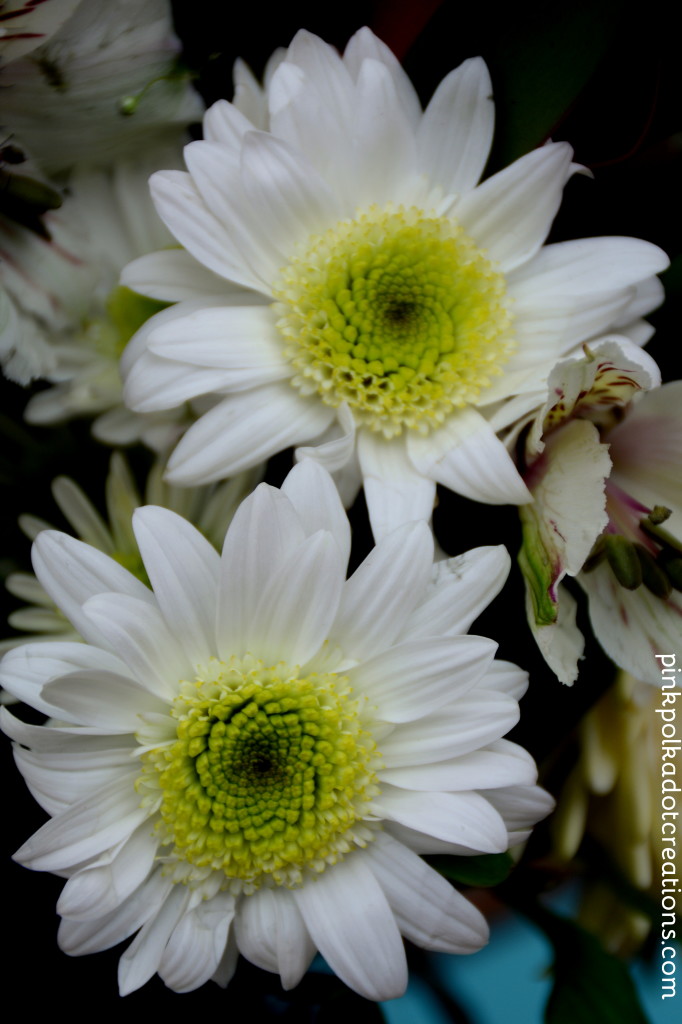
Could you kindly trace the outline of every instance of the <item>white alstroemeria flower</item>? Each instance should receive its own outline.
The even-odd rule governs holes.
[[[172,485],[164,481],[165,459],[155,459],[146,482],[143,501],[124,456],[119,451],[112,454],[105,487],[106,519],[102,517],[82,489],[71,478],[59,477],[52,483],[52,492],[56,503],[78,538],[112,558],[144,582],[148,581],[133,529],[131,517],[135,509],[147,503],[171,509],[196,526],[217,550],[221,549],[227,528],[239,504],[254,488],[262,476],[261,467],[256,467],[220,484],[188,489]],[[19,572],[8,575],[5,584],[8,591],[29,604],[9,614],[8,623],[15,629],[37,634],[30,640],[78,640],[82,639],[33,574]],[[22,515],[18,524],[32,541],[44,530],[53,528],[48,523],[31,515]],[[27,641],[27,637],[13,637],[0,641],[0,654]]]
[[[0,71],[13,61],[45,44],[71,15],[82,0],[41,0],[37,3],[33,0],[3,0],[0,4]]]
[[[57,0],[44,0],[38,5],[24,5],[20,19],[3,8],[3,27],[9,31],[7,62],[0,67],[3,125],[25,145],[47,174],[57,174],[83,163],[105,166],[116,160],[137,155],[142,149],[174,140],[180,128],[201,117],[202,109],[198,95],[188,86],[188,76],[176,72],[176,60],[181,47],[172,30],[171,11],[169,0]],[[11,31],[20,23],[31,38],[12,40]]]
[[[185,148],[187,173],[165,172],[151,178],[157,210],[186,251],[152,254],[129,267],[122,279],[134,290],[178,304],[163,321],[149,323],[125,355],[126,399],[135,410],[157,411],[207,392],[221,399],[182,439],[169,463],[172,480],[188,485],[220,478],[291,445],[314,444],[303,453],[344,474],[345,498],[363,481],[375,537],[405,521],[431,517],[436,481],[477,501],[524,504],[531,496],[497,433],[544,400],[548,375],[559,355],[622,322],[640,339],[648,331],[637,318],[660,302],[660,285],[654,277],[669,261],[657,247],[631,238],[596,238],[542,247],[575,166],[567,143],[544,145],[479,185],[494,133],[489,73],[481,59],[467,61],[443,80],[425,112],[393,54],[366,28],[352,38],[343,57],[313,35],[302,31],[271,64],[264,97],[240,66],[235,103],[217,102],[204,117],[204,139]]]
[[[535,502],[520,509],[524,538],[519,560],[526,579],[529,623],[544,656],[561,681],[570,685],[576,678],[585,641],[575,623],[576,600],[560,583],[566,575],[575,576],[589,597],[590,617],[595,634],[610,657],[621,667],[627,666],[641,678],[660,684],[660,666],[653,655],[677,649],[682,639],[682,599],[665,581],[667,560],[675,555],[674,547],[656,538],[657,527],[640,525],[658,505],[677,513],[670,519],[673,528],[682,526],[682,495],[679,472],[682,465],[682,415],[679,411],[680,385],[660,386],[660,371],[652,359],[626,339],[613,337],[590,346],[584,358],[561,361],[550,376],[550,398],[533,422],[526,442],[524,476]],[[621,558],[626,560],[619,572],[622,579],[634,570],[635,576],[620,584],[610,565]],[[590,558],[597,540],[602,557],[608,552],[607,561]]]
[[[25,419],[34,424],[51,424],[76,416],[94,416],[93,435],[108,444],[127,444],[139,440],[158,451],[175,441],[190,418],[187,408],[180,407],[153,414],[136,414],[123,404],[119,357],[129,339],[148,318],[163,308],[163,304],[141,296],[119,285],[120,269],[132,258],[173,241],[150,202],[147,180],[152,170],[179,158],[180,145],[148,148],[136,161],[118,161],[108,169],[80,168],[71,174],[69,195],[60,209],[43,217],[50,237],[43,237],[0,217],[0,280],[13,300],[14,319],[0,337],[0,354],[6,375],[24,384],[34,377],[46,377],[53,386],[28,400]]]
[[[42,533],[35,542],[35,573],[88,643],[29,645],[4,655],[0,679],[14,694],[65,724],[43,727],[24,725],[3,708],[3,729],[17,741],[16,759],[33,793],[53,818],[16,854],[21,863],[68,877],[59,902],[61,948],[73,955],[104,949],[139,932],[121,958],[119,981],[122,994],[141,987],[156,971],[174,991],[192,990],[212,978],[224,986],[232,975],[238,950],[256,965],[279,974],[287,989],[299,982],[317,948],[344,982],[372,1000],[399,996],[408,980],[401,933],[427,949],[471,953],[487,940],[483,916],[418,856],[430,852],[498,852],[520,839],[553,802],[535,783],[535,765],[522,749],[500,737],[516,722],[526,675],[513,665],[493,662],[495,644],[485,638],[460,635],[504,582],[509,560],[503,548],[483,548],[433,568],[431,532],[423,522],[407,524],[383,540],[347,582],[344,575],[351,540],[348,522],[330,476],[308,459],[290,473],[281,491],[262,485],[240,507],[227,533],[222,558],[194,528],[168,510],[148,506],[135,512],[134,529],[153,591],[100,552],[60,533]]]

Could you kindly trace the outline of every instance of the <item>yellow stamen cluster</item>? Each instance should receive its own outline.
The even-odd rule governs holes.
[[[195,682],[183,682],[171,714],[177,721],[177,740],[142,755],[146,770],[143,782],[160,786],[163,843],[173,848],[166,858],[186,862],[198,869],[197,878],[216,871],[224,874],[223,888],[248,892],[262,885],[299,885],[306,871],[319,872],[358,844],[365,845],[368,835],[361,822],[377,789],[374,769],[377,756],[373,739],[362,727],[359,701],[351,696],[346,678],[330,674],[303,677],[283,665],[267,667],[249,656],[226,663],[213,661]],[[191,878],[194,872],[180,872],[179,877]]]
[[[358,420],[389,439],[408,427],[424,433],[440,425],[452,410],[476,401],[514,349],[504,279],[454,219],[426,215],[418,209],[389,206],[383,210],[375,207],[351,221],[346,221],[307,242],[298,255],[282,270],[274,291],[279,329],[286,340],[286,354],[296,371],[291,383],[303,394],[317,393],[332,407],[347,401]]]

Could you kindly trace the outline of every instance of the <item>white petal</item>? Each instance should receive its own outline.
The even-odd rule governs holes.
[[[276,267],[287,261],[298,243],[319,232],[339,219],[341,211],[330,189],[309,163],[282,141],[267,133],[251,132],[245,138],[242,150],[242,178],[244,190],[255,211],[267,226],[267,234],[271,245],[279,258],[274,260]]]
[[[291,368],[285,359],[271,310],[266,307],[244,305],[197,310],[169,321],[149,333],[148,349],[157,356],[202,367],[214,368],[219,371],[230,371],[229,375],[220,372],[220,390],[240,390],[291,375]]]
[[[339,549],[344,566],[347,565],[351,545],[350,525],[336,488],[329,474],[314,460],[304,458],[290,471],[282,485],[282,490],[294,507],[303,526],[306,537],[322,529],[327,530],[333,537]]]
[[[176,685],[192,668],[179,643],[168,628],[158,607],[118,594],[102,594],[88,601],[84,611],[106,639],[111,648],[119,651],[122,659],[137,682],[150,692],[163,699],[171,699],[177,694]]]
[[[174,235],[196,260],[215,274],[235,284],[269,294],[268,284],[257,274],[240,254],[227,228],[208,209],[190,175],[183,172],[165,171],[151,175],[150,188],[157,211]]]
[[[513,663],[499,660],[495,660],[484,678],[479,682],[479,687],[507,694],[517,701],[526,693],[528,686],[528,673]]]
[[[222,558],[220,585],[217,601],[217,639],[220,656],[226,658],[245,648],[245,638],[254,627],[256,608],[272,577],[306,538],[302,523],[289,499],[275,488],[261,483],[250,497],[245,500],[237,511],[226,535]]]
[[[491,790],[486,795],[487,799],[498,811],[502,816],[510,832],[531,827],[548,815],[555,808],[555,802],[551,795],[539,786],[514,786],[504,789]]]
[[[479,181],[488,158],[492,141],[494,124],[494,106],[492,94],[492,85],[487,67],[481,58],[474,58],[466,61],[443,79],[437,88],[423,116],[417,135],[418,163],[434,184],[440,184],[445,192],[464,193],[474,188]]]
[[[420,719],[416,722],[397,726],[391,734],[383,739],[381,747],[384,767],[389,768],[430,763],[469,753],[498,739],[512,728],[519,719],[518,703],[507,695],[484,690],[461,698],[453,703],[452,707]]]
[[[214,274],[191,256],[187,251],[179,249],[171,249],[145,255],[134,260],[123,269],[120,280],[122,284],[137,292],[160,301],[175,302],[200,298],[219,298],[226,292],[227,285],[224,279]]]
[[[276,452],[296,444],[313,439],[324,431],[333,418],[335,412],[316,399],[303,399],[287,385],[272,384],[251,391],[234,393],[204,415],[185,434],[169,459],[167,480],[185,486],[211,482],[231,476],[264,460]]]
[[[500,816],[485,798],[476,793],[410,792],[385,784],[379,797],[374,799],[373,806],[378,814],[385,818],[396,821],[410,828],[482,853],[497,853],[505,851],[508,847],[507,831]]]
[[[206,141],[218,143],[227,147],[237,149],[246,133],[254,129],[254,124],[237,107],[222,98],[212,105],[205,113],[203,123],[203,133]]]
[[[148,817],[148,809],[140,807],[135,785],[140,768],[136,765],[126,773],[122,768],[118,778],[94,794],[76,804],[41,827],[14,855],[15,859],[35,870],[57,871],[70,867],[98,854],[125,839]]]
[[[55,757],[15,747],[14,753],[15,761],[31,793],[38,802],[52,817],[118,778],[121,768],[130,768],[131,754],[129,748],[119,752],[116,758],[111,751],[100,752],[99,763],[90,764],[91,758],[85,758],[85,766],[81,765],[76,755],[57,755],[57,764],[53,763]]]
[[[269,664],[276,664],[282,660],[291,665],[304,664],[316,654],[326,639],[337,612],[342,589],[345,581],[345,567],[338,548],[330,534],[325,531],[320,531],[302,545],[272,576],[256,608],[254,620],[243,639],[246,649]]]
[[[35,572],[43,587],[85,640],[96,645],[106,644],[104,637],[83,612],[83,606],[88,599],[103,592],[113,591],[133,597],[138,601],[153,605],[153,596],[147,587],[111,558],[82,542],[58,532],[46,530],[37,537],[32,550],[32,559]]]
[[[430,636],[454,636],[466,632],[477,617],[490,603],[502,588],[507,578],[511,563],[508,551],[501,545],[473,549],[461,555],[437,562],[434,567],[434,577],[422,601],[413,612],[404,628],[404,637],[412,639]]]
[[[577,297],[590,292],[605,292],[627,288],[666,269],[669,264],[668,257],[660,248],[640,239],[624,237],[600,237],[568,241],[543,247],[533,259],[507,276],[508,283],[517,303],[528,304],[541,296],[556,298],[568,296]]]
[[[104,671],[128,676],[124,662],[108,652],[81,643],[69,642],[53,643],[49,641],[25,645],[8,652],[0,664],[0,683],[6,690],[36,709],[51,717],[65,717],[69,721],[79,721],[71,716],[61,714],[59,709],[41,697],[42,688],[52,680],[74,672],[95,672]]]
[[[83,868],[68,880],[60,896],[56,911],[62,916],[77,920],[97,919],[117,909],[144,881],[152,870],[159,843],[152,833],[152,827],[144,821],[126,841],[117,848],[107,851],[94,862]]]
[[[127,747],[129,756],[137,744],[133,737],[107,734],[103,735],[99,730],[90,730],[79,727],[51,727],[29,725],[12,716],[6,707],[0,707],[0,725],[5,734],[24,746],[30,747],[44,759],[47,755],[62,756],[79,764],[79,759],[89,754],[95,759],[99,753],[115,756],[121,748]],[[52,715],[58,710],[52,709]]]
[[[361,208],[374,203],[381,205],[391,201],[399,202],[407,196],[405,185],[412,185],[416,172],[416,151],[415,138],[390,72],[384,64],[368,57],[361,64],[356,89],[353,143],[356,159],[355,167],[357,192],[356,203]]]
[[[173,885],[173,881],[159,870],[153,872],[116,910],[92,920],[76,921],[64,917],[60,926],[58,938],[60,948],[69,954],[75,956],[103,950],[115,945],[131,935],[153,915],[172,891],[182,887]]]
[[[102,670],[90,669],[65,675],[47,684],[43,689],[44,699],[60,710],[60,717],[77,720],[81,724],[122,733],[136,732],[140,724],[139,714],[160,713],[167,709],[166,705],[139,683],[120,675]]]
[[[345,585],[332,633],[348,656],[359,660],[377,653],[389,647],[400,634],[406,620],[422,597],[430,578],[433,558],[433,536],[425,523],[408,523],[379,542]]]
[[[494,656],[498,644],[480,637],[431,638],[402,643],[365,661],[347,673],[352,685],[360,692],[366,695],[372,705],[376,705],[378,718],[391,722],[407,722],[429,714],[471,689],[486,671]]]
[[[315,945],[311,939],[292,894],[284,889],[271,890],[263,888],[243,901],[236,924],[237,941],[242,954],[253,963],[266,970],[280,974],[283,988],[290,989],[298,983],[308,967],[316,951]]]
[[[564,186],[576,168],[571,164],[572,150],[567,143],[550,143],[525,155],[460,199],[453,212],[479,247],[487,249],[491,259],[497,262],[504,272],[508,272],[533,257],[544,241],[560,205]]]
[[[415,89],[400,62],[385,43],[380,39],[367,27],[362,27],[351,37],[344,52],[343,60],[354,79],[358,79],[364,61],[370,59],[382,63],[390,73],[401,106],[411,126],[416,129],[421,117],[421,105]]]
[[[470,499],[492,504],[522,504],[531,500],[531,496],[503,443],[497,437],[485,419],[473,408],[467,407],[452,414],[441,428],[426,437],[411,434],[408,439],[408,455],[419,473],[446,486]]]
[[[301,888],[292,891],[294,898],[313,941],[336,974],[348,985],[366,998],[376,1000],[395,998],[403,994],[407,983],[407,968],[402,940],[387,900],[363,854],[357,852],[309,881]]]
[[[344,404],[337,409],[338,425],[344,433],[314,447],[301,447],[296,450],[296,459],[311,458],[318,462],[332,474],[344,468],[352,457],[355,447],[355,422],[348,406]]]
[[[481,913],[448,882],[413,852],[386,834],[379,834],[366,852],[373,862],[373,870],[390,903],[402,933],[413,942],[427,949],[459,954],[471,953],[481,948],[488,941],[488,926]]]
[[[175,992],[188,992],[196,989],[212,978],[219,966],[227,946],[229,929],[234,915],[234,897],[227,893],[220,892],[210,899],[185,912],[174,929],[164,950],[158,970],[159,975],[167,986]]]
[[[120,995],[126,995],[138,989],[155,974],[161,962],[165,948],[172,932],[184,914],[191,895],[189,887],[176,884],[154,917],[145,924],[119,961],[118,980]]]
[[[435,497],[435,483],[417,470],[412,460],[407,456],[404,439],[398,438],[388,441],[367,430],[361,430],[357,438],[357,449],[370,519],[374,536],[377,541],[404,523],[421,519],[427,521],[431,519]]]
[[[524,749],[506,740],[498,740],[486,749],[473,751],[460,757],[425,765],[415,765],[391,769],[381,769],[380,780],[403,789],[439,791],[484,790],[511,785],[530,785],[536,782],[537,769],[533,760]]]
[[[220,557],[208,540],[184,519],[168,509],[151,506],[136,510],[133,516],[133,526],[137,543],[162,614],[171,633],[181,644],[190,663],[202,663],[217,653],[215,641],[215,606],[220,570]]]

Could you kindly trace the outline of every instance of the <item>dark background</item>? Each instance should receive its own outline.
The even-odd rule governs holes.
[[[496,140],[487,175],[549,137],[571,141],[578,161],[593,169],[594,180],[578,175],[569,182],[550,240],[613,234],[643,237],[665,248],[673,263],[665,277],[667,303],[651,317],[658,330],[648,349],[661,365],[665,381],[679,376],[682,272],[679,189],[682,167],[681,74],[677,42],[663,5],[640,5],[635,18],[631,4],[612,2],[573,3],[569,6],[528,3],[510,5],[416,2],[347,3],[330,7],[292,3],[268,9],[259,4],[219,5],[208,0],[176,0],[173,6],[186,60],[207,103],[231,95],[231,66],[241,55],[259,76],[273,48],[287,45],[297,28],[306,27],[342,49],[354,30],[368,23],[402,59],[425,103],[442,77],[464,59],[481,53],[490,65],[497,107]],[[330,978],[310,975],[295,994],[282,994],[278,980],[243,963],[227,994],[212,984],[182,998],[169,992],[157,978],[119,1007],[115,968],[121,949],[81,959],[66,958],[56,947],[57,917],[53,909],[63,882],[53,876],[29,873],[4,859],[2,880],[9,895],[5,958],[6,977],[34,1013],[59,1007],[77,1021],[104,1007],[134,1016],[151,1011],[199,1014],[211,1009],[236,1017],[331,1022],[353,1013],[359,1021],[376,1019],[377,1010]],[[0,567],[6,572],[29,567],[29,544],[16,528],[16,515],[28,511],[64,526],[49,493],[50,480],[60,472],[73,476],[101,506],[109,451],[90,439],[88,424],[75,422],[52,430],[22,427],[21,418],[26,391],[3,381],[0,414],[3,545]],[[588,666],[573,689],[562,687],[540,659],[525,622],[521,581],[515,570],[504,592],[472,630],[500,641],[500,654],[530,670],[532,686],[522,705],[522,721],[513,734],[543,764],[550,789],[564,776],[572,761],[571,733],[577,721],[611,681],[613,670],[591,641]],[[434,522],[442,546],[452,554],[479,544],[505,543],[514,555],[521,537],[515,509],[480,506],[443,492]],[[5,850],[15,850],[46,818],[25,791],[4,742]],[[362,559],[370,545],[362,498],[351,514],[355,532],[354,559]],[[290,452],[274,459],[267,479],[279,484],[291,463]],[[133,452],[133,464],[142,477],[148,460],[144,452]],[[541,855],[545,838],[541,828],[535,843]]]

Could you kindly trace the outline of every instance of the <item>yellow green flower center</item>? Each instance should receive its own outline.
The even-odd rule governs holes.
[[[286,354],[296,370],[291,383],[303,394],[317,393],[332,407],[348,402],[357,420],[391,438],[408,426],[423,433],[441,424],[453,409],[475,402],[515,349],[504,279],[454,219],[427,215],[418,209],[389,206],[383,210],[375,207],[351,221],[344,221],[320,236],[310,238],[280,274],[274,290],[279,329],[285,338]]]
[[[224,663],[213,660],[194,682],[183,682],[171,713],[177,721],[176,740],[143,754],[146,772],[140,782],[161,789],[160,813],[164,844],[173,848],[169,859],[180,864],[177,880],[201,879],[211,872],[222,872],[221,887],[248,892],[262,885],[300,885],[305,872],[320,872],[358,844],[363,846],[371,835],[362,823],[370,801],[378,792],[374,770],[377,757],[374,741],[362,724],[360,702],[351,696],[346,677],[328,674],[303,677],[282,664],[269,668],[249,656]]]

